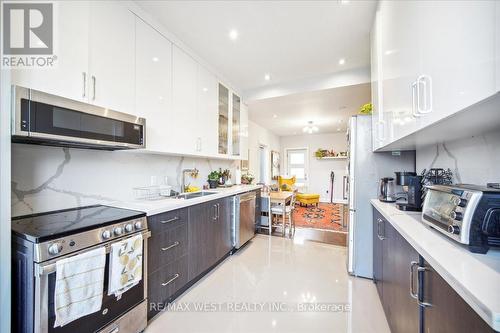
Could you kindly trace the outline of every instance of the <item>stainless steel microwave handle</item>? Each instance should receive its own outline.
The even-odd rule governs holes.
[[[45,264],[40,264],[35,266],[35,275],[41,276],[56,272],[56,261],[60,258],[57,258]],[[99,245],[79,251],[78,252],[69,254],[68,256],[72,256],[98,248],[103,245]],[[114,241],[111,242],[104,245],[106,252],[106,254],[110,253],[111,247],[111,245],[116,242]],[[143,239],[148,239],[151,235],[151,231],[144,231],[146,232],[142,232],[142,235]],[[123,240],[124,239],[120,239],[119,241]]]

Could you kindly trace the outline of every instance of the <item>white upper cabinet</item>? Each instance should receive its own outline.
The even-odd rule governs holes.
[[[231,93],[232,98],[231,99],[231,125],[232,123],[231,130],[231,150],[233,156],[238,157],[241,155],[240,147],[241,143],[241,98],[237,95],[235,93]]]
[[[419,104],[429,104],[421,107],[429,110],[428,114],[421,117],[425,125],[433,123],[486,98],[495,93],[495,28],[496,20],[495,1],[418,1],[418,15],[420,19],[420,51],[422,66],[419,73],[422,77],[420,87],[424,91]]]
[[[197,134],[196,150],[205,155],[215,156],[217,153],[218,113],[217,105],[218,97],[218,82],[216,77],[202,66],[198,64],[197,93],[197,107],[196,120],[197,126],[195,134]]]
[[[90,21],[89,78],[89,101],[94,104],[123,112],[133,113],[135,102],[134,94],[135,88],[134,78],[135,68],[135,17],[126,6],[114,1],[91,1]]]
[[[155,30],[139,18],[136,18],[136,41],[135,56],[136,60],[135,71],[135,105],[136,115],[146,118],[146,149],[159,152],[168,152],[168,145],[172,116],[172,44]]]
[[[384,145],[384,129],[385,123],[382,105],[382,80],[378,78],[381,77],[382,58],[379,54],[381,50],[380,39],[380,12],[376,11],[375,17],[371,33],[371,87],[372,109],[372,136],[373,150],[376,150]]]
[[[249,156],[248,145],[248,107],[245,103],[241,103],[240,118],[240,155],[242,160],[248,160]]]
[[[372,36],[372,87],[374,107],[374,149],[378,149],[455,113],[498,92],[496,77],[496,55],[495,47],[499,33],[496,15],[499,5],[494,1],[380,1]]]
[[[219,83],[218,86],[218,150],[218,154],[225,155],[229,154],[230,124],[229,120],[230,118],[230,98],[229,89],[224,86],[223,84]]]
[[[195,154],[199,145],[197,130],[201,124],[200,120],[196,118],[197,114],[197,87],[198,65],[193,58],[174,45],[173,48],[173,81],[172,86],[173,112],[169,126],[170,139],[172,147],[171,151],[180,153]]]
[[[381,66],[382,92],[381,105],[384,121],[380,128],[385,132],[381,135],[386,143],[415,131],[417,124],[417,119],[414,115],[412,95],[416,90],[413,84],[415,80],[415,74],[419,72],[420,64],[419,55],[419,44],[415,37],[419,25],[418,18],[415,14],[418,1],[387,1],[380,3],[379,13],[380,25],[378,58]]]
[[[54,53],[57,57],[54,68],[42,69],[16,69],[12,70],[12,84],[18,85],[76,100],[87,101],[88,97],[88,51],[89,3],[85,1],[62,1],[54,3],[54,25]]]

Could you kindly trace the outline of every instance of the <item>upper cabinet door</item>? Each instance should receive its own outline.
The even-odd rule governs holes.
[[[197,113],[196,120],[198,125],[197,132],[198,136],[197,151],[205,155],[217,155],[217,138],[218,116],[217,104],[218,98],[218,82],[215,76],[202,66],[198,64],[197,97]]]
[[[134,80],[135,66],[135,17],[122,3],[111,1],[92,1],[90,15],[90,57],[89,70],[90,74],[89,83],[89,101],[94,104],[123,112],[133,113],[135,102],[134,94],[135,88]],[[78,39],[79,36],[72,36]]]
[[[57,57],[54,67],[45,69],[16,69],[11,71],[13,84],[76,100],[87,101],[88,95],[88,88],[87,83],[89,78],[88,69],[88,38],[89,16],[89,3],[86,1],[59,1],[54,3],[54,53]]]
[[[170,128],[172,120],[172,44],[155,30],[140,19],[136,17],[136,45],[135,98],[136,102],[135,105],[136,115],[146,118],[146,148],[153,151],[168,152],[168,128]]]
[[[417,118],[413,116],[414,95],[416,88],[414,84],[420,68],[419,51],[419,44],[416,36],[420,22],[415,14],[418,1],[385,1],[380,3],[379,28],[380,28],[378,58],[380,62],[383,90],[381,103],[384,121],[382,128],[385,132],[379,136],[385,139],[384,144],[402,137],[414,131],[417,126]]]
[[[198,128],[199,121],[196,117],[197,111],[197,84],[198,66],[194,59],[177,47],[173,46],[173,84],[172,88],[173,110],[172,118],[168,128],[170,134],[172,147],[174,152],[193,154],[196,153],[197,143],[196,129]]]
[[[249,153],[248,148],[248,107],[245,103],[241,103],[240,118],[240,156],[242,160],[248,160]]]
[[[219,83],[218,88],[218,154],[229,154],[229,94],[229,89],[223,85]]]
[[[420,33],[419,37],[422,66],[421,73],[420,88],[423,93],[420,100],[421,108],[429,109],[430,113],[421,117],[425,122],[424,126],[433,123],[465,108],[495,93],[497,89],[495,85],[495,62],[496,14],[496,1],[417,1]]]
[[[232,124],[231,130],[232,134],[232,156],[240,156],[241,154],[240,150],[241,138],[241,98],[232,92],[232,95]]]

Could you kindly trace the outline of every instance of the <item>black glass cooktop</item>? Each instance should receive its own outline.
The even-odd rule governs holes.
[[[49,212],[24,216],[16,217],[12,219],[12,230],[15,234],[32,242],[37,243],[70,235],[116,223],[117,223],[147,215],[143,212],[99,205],[97,205]]]

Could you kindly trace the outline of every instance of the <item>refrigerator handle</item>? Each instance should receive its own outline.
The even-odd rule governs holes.
[[[347,176],[343,176],[343,199],[346,200],[347,200],[347,188],[348,184],[347,180]]]

